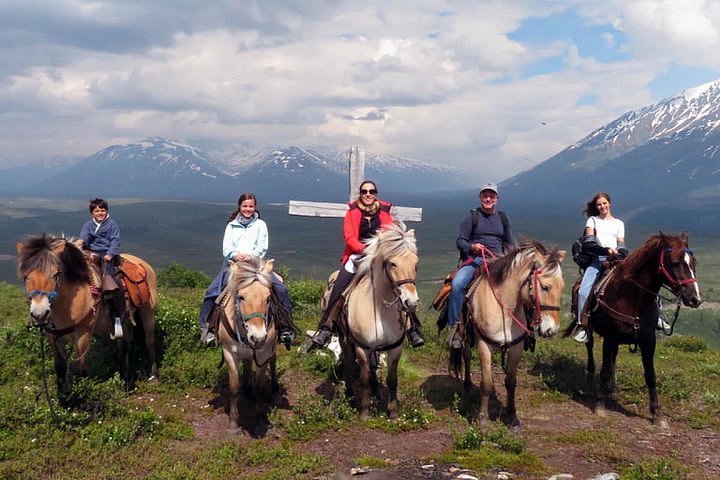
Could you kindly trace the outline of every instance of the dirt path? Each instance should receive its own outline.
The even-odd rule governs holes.
[[[519,416],[523,424],[519,436],[527,442],[527,449],[537,454],[549,468],[547,476],[528,476],[509,467],[509,479],[548,478],[554,474],[571,474],[576,479],[593,478],[608,472],[618,472],[621,465],[659,457],[676,459],[702,478],[720,478],[720,436],[712,431],[692,430],[682,423],[672,421],[668,430],[659,429],[650,423],[646,405],[632,405],[609,411],[606,418],[593,415],[587,405],[575,400],[559,399],[537,403],[538,390],[525,386],[533,382],[521,378],[518,393]],[[473,472],[460,469],[456,466],[438,463],[429,459],[452,450],[453,432],[466,427],[463,419],[446,411],[437,411],[439,419],[423,430],[393,434],[359,425],[342,431],[326,431],[301,445],[303,452],[318,455],[325,459],[337,473],[319,478],[398,479],[423,478],[427,479],[470,478],[504,478],[504,472]],[[198,443],[227,438],[227,417],[224,410],[226,392],[197,391],[186,399],[186,406]],[[321,383],[298,371],[290,371],[283,379],[283,391],[277,406],[289,416],[301,393],[324,388]],[[278,441],[283,432],[271,431],[252,432],[249,426],[234,437],[240,448],[258,437]],[[379,470],[354,470],[356,459],[366,456],[383,460],[390,467]],[[499,396],[503,398],[502,374],[497,369],[494,374],[495,386]],[[242,409],[246,413],[242,421],[246,426],[253,425],[252,408]],[[592,444],[592,436],[605,439],[600,449]],[[446,383],[455,381],[445,377],[443,371],[434,376]]]

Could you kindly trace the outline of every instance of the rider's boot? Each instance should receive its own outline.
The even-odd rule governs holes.
[[[410,322],[410,326],[406,332],[406,336],[409,343],[412,348],[418,348],[424,345],[426,340],[421,336],[420,331],[421,324],[419,318],[415,312],[409,312],[408,315]]]

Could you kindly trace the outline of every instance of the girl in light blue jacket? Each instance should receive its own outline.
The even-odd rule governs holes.
[[[256,208],[257,203],[255,195],[248,192],[241,195],[238,200],[238,207],[230,214],[225,230],[222,249],[223,261],[220,271],[207,289],[204,297],[199,319],[201,331],[201,341],[208,346],[215,340],[214,334],[208,331],[207,321],[217,299],[226,283],[229,270],[229,261],[248,261],[255,257],[264,258],[268,249],[268,232],[266,223],[260,218]],[[273,287],[287,313],[291,315],[292,307],[287,288],[277,275],[273,273],[272,278]],[[288,346],[294,338],[294,332],[290,326],[281,325],[280,330],[280,340]]]

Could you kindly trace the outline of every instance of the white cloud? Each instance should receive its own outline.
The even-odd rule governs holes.
[[[195,2],[87,2],[58,0],[47,2],[18,1],[5,6],[0,18],[0,53],[18,61],[0,67],[0,137],[4,138],[0,165],[55,154],[88,155],[110,144],[159,135],[179,139],[232,143],[346,146],[360,142],[370,152],[385,152],[482,170],[491,180],[498,180],[543,160],[622,113],[653,102],[648,85],[671,61],[720,68],[717,45],[720,10],[713,1],[628,1],[586,2],[570,0],[457,2],[436,0],[385,2],[318,1],[261,1],[202,4]],[[528,17],[538,19],[572,8],[590,24],[613,25],[626,39],[607,32],[602,39],[607,47],[628,48],[632,59],[604,64],[582,54],[569,38],[557,38],[549,30],[537,41],[527,44],[510,36]],[[559,71],[525,78],[524,68],[547,57],[564,56],[564,65]],[[578,99],[595,97],[598,101],[578,107]]]

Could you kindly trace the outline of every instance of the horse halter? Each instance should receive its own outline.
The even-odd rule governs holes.
[[[243,314],[240,304],[241,304],[242,300],[239,296],[236,296],[234,305],[235,321],[236,328],[239,324],[245,332],[236,331],[236,337],[244,343],[247,343],[248,321],[254,318],[261,318],[263,321],[266,328],[267,329],[269,325],[269,317],[268,313],[270,306],[269,301],[265,312],[253,312],[247,315]],[[241,321],[238,323],[238,319]],[[250,347],[254,349],[251,345]]]
[[[396,296],[394,300],[390,302],[386,302],[386,304],[391,305],[394,303],[399,303],[402,311],[408,312],[405,306],[400,301],[401,296],[400,287],[406,284],[416,284],[416,279],[410,279],[410,278],[398,280],[394,280],[390,274],[388,267],[387,268],[388,262],[387,260],[383,262],[383,269],[386,275],[392,286],[394,292]]]
[[[670,271],[669,272],[665,266],[665,253],[672,254],[672,247],[669,246],[662,249],[661,250],[659,262],[658,272],[662,273],[668,281],[671,289],[673,293],[677,294],[676,292],[684,285],[691,283],[696,283],[698,282],[697,278],[689,278],[679,279],[673,276]],[[683,248],[683,253],[687,254],[691,257],[693,257],[693,253],[688,247]]]
[[[544,311],[561,311],[560,306],[542,304],[539,297],[536,293],[545,289],[540,283],[539,277],[542,273],[542,269],[535,264],[533,264],[531,271],[525,281],[528,285],[530,299],[532,303],[531,310],[532,321],[530,322],[530,326],[534,327],[541,323],[541,313]]]

